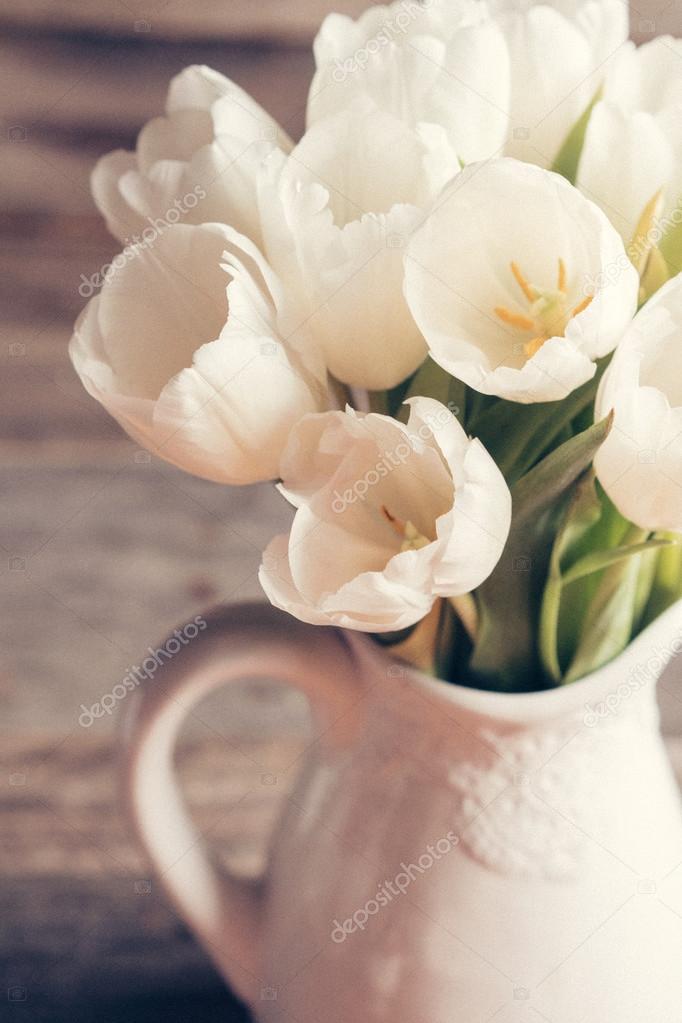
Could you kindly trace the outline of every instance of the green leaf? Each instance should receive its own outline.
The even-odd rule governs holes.
[[[543,597],[540,620],[539,637],[540,656],[543,666],[554,682],[559,682],[562,674],[559,654],[558,631],[562,592],[567,576],[562,575],[562,563],[574,547],[599,520],[602,513],[602,506],[596,489],[594,472],[590,470],[578,483],[569,503],[563,523],[557,534],[551,554],[548,578]]]
[[[642,624],[646,625],[652,621],[682,596],[682,535],[668,532],[665,536],[672,541],[672,545],[658,553],[657,564],[649,599]]]
[[[471,673],[484,685],[506,690],[519,690],[537,688],[541,672],[538,645],[538,632],[540,609],[556,529],[564,514],[573,484],[591,464],[594,456],[612,428],[611,415],[553,451],[516,483],[512,490],[513,512],[510,535],[501,559],[491,575],[476,592],[480,615],[479,635],[470,662]]]
[[[658,247],[653,246],[649,253],[644,274],[642,275],[639,296],[639,304],[643,304],[665,284],[670,276],[668,264]]]
[[[550,448],[577,417],[593,406],[599,382],[608,361],[604,359],[600,363],[594,377],[561,401],[531,404],[525,405],[500,399],[473,419],[469,426],[470,433],[483,443],[510,484],[514,483],[532,467],[542,455]]]
[[[579,163],[584,144],[586,132],[593,109],[601,94],[601,89],[599,89],[583,113],[569,132],[555,159],[551,169],[565,177],[573,185],[576,181]]]
[[[669,220],[670,224],[659,243],[658,247],[668,266],[670,277],[682,272],[682,206],[678,205]]]
[[[595,572],[601,571],[626,558],[651,551],[657,548],[671,546],[671,541],[657,538],[630,545],[623,545],[610,550],[596,551],[582,558],[571,567],[563,577],[563,584],[567,585]]]
[[[585,624],[577,649],[563,681],[567,683],[577,680],[601,667],[624,650],[632,636],[637,600],[640,559],[635,556],[618,562],[605,570],[593,599],[588,608],[584,620]]]
[[[639,570],[633,626],[633,636],[637,635],[642,629],[645,623],[645,617],[648,604],[649,605],[656,576],[659,555],[664,552],[656,548],[641,556]]]

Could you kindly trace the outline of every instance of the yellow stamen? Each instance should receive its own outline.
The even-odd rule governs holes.
[[[495,307],[495,313],[502,321],[511,326],[524,330],[532,330],[534,327],[534,321],[525,315],[513,312],[504,307]]]
[[[546,336],[537,336],[524,345],[524,351],[527,356],[531,357],[536,354],[548,339]]]
[[[513,260],[510,265],[513,274],[522,291],[529,302],[533,302],[538,297],[535,288],[528,282],[517,264]]]
[[[630,243],[627,249],[628,256],[639,273],[641,278],[645,270],[650,251],[655,242],[653,235],[653,230],[662,215],[664,201],[663,190],[659,189],[646,204],[643,210]]]
[[[573,309],[571,313],[571,318],[577,315],[588,307],[592,301],[594,297],[593,295],[588,295]]]
[[[555,337],[562,337],[570,320],[588,307],[594,296],[588,295],[570,311],[567,307],[568,297],[568,288],[566,264],[563,259],[558,258],[557,288],[542,289],[535,286],[528,281],[516,263],[512,261],[510,265],[514,277],[529,303],[528,315],[511,310],[504,306],[493,307],[495,314],[507,325],[533,335],[522,347],[527,358],[534,356],[548,339]]]
[[[558,263],[558,275],[557,286],[558,290],[565,294],[566,294],[566,268],[563,259],[559,258]]]
[[[401,539],[401,552],[409,550],[417,550],[429,545],[431,541],[420,533],[411,521],[404,521],[392,515],[385,506],[381,505],[381,511],[391,526]]]

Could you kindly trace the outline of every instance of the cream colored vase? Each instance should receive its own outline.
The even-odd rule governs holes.
[[[449,685],[402,668],[365,637],[309,627],[266,607],[244,606],[215,612],[206,631],[174,657],[139,694],[126,724],[126,795],[135,829],[170,897],[224,976],[264,1023],[679,1023],[682,1018],[682,819],[679,796],[659,733],[654,688],[666,661],[682,648],[682,604],[677,604],[641,635],[621,657],[594,675],[563,689],[510,696]],[[271,843],[267,877],[256,887],[217,874],[194,830],[179,793],[172,763],[175,738],[190,707],[219,685],[251,677],[276,679],[303,690],[312,707],[313,733],[293,795],[284,799],[281,821]]]

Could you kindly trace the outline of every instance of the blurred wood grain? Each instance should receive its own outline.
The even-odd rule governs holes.
[[[71,0],[4,0],[0,20],[0,27],[18,27],[22,32],[29,28],[52,32],[87,32],[105,35],[149,34],[162,39],[195,39],[264,40],[282,43],[308,43],[323,19],[332,10],[356,16],[368,7],[367,0],[338,0],[332,7],[327,0],[260,0],[256,3],[245,0],[203,0],[199,4],[187,5],[171,0],[111,0],[75,3]]]
[[[5,877],[0,896],[0,1001],[16,1020],[56,1023],[143,1023],[248,1019],[153,884],[118,812],[115,714],[87,734],[78,724],[79,709],[110,689],[155,641],[217,599],[254,599],[259,593],[256,575],[262,547],[289,519],[283,503],[271,488],[225,488],[185,476],[141,452],[85,392],[69,364],[67,346],[74,319],[85,303],[77,287],[116,253],[119,244],[108,235],[90,197],[89,176],[97,157],[116,147],[132,147],[141,125],[162,110],[169,79],[189,63],[209,64],[238,81],[295,135],[302,131],[312,59],[309,47],[317,23],[333,6],[320,0],[293,3],[202,0],[197,4],[7,0],[0,6],[0,343],[0,518],[0,586],[0,725],[4,766],[0,776],[0,869]],[[211,832],[213,848],[246,873],[259,870],[267,837],[306,718],[298,698],[265,683],[238,689],[194,718],[179,760],[200,829]],[[339,9],[358,10],[361,4],[342,3]]]

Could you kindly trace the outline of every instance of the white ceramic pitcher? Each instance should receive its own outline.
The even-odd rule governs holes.
[[[134,827],[169,895],[225,977],[264,1023],[633,1023],[679,1023],[682,1018],[682,819],[679,796],[660,737],[655,697],[656,681],[669,657],[682,649],[682,602],[653,623],[616,661],[580,682],[553,691],[508,695],[446,684],[400,666],[366,637],[304,625],[268,607],[243,606],[215,612],[206,631],[146,682],[127,721],[125,754],[127,797]],[[176,736],[189,708],[219,685],[251,677],[276,679],[303,690],[313,710],[313,734],[304,767],[272,841],[267,875],[257,887],[218,875],[196,835],[177,787],[172,760]]]

